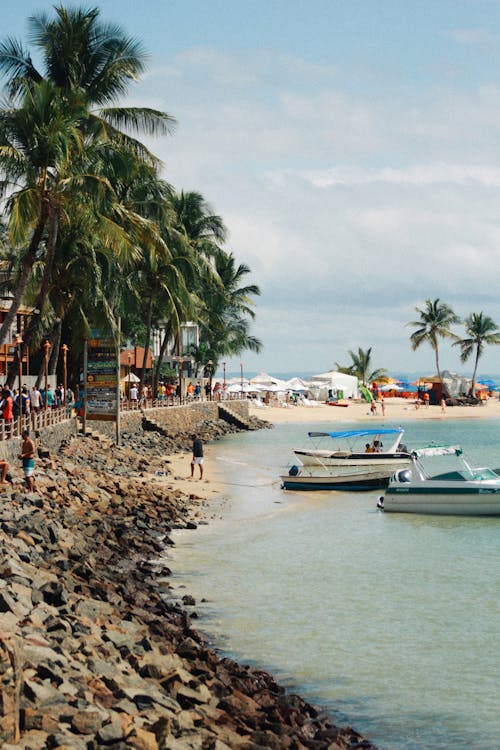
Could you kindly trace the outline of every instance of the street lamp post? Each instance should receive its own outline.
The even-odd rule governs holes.
[[[241,392],[243,388],[243,365],[241,361],[240,364],[240,378]]]
[[[179,384],[179,390],[180,404],[182,404],[183,400],[183,361],[181,356],[179,356],[178,359]]]
[[[44,367],[45,381],[44,402],[46,411],[48,407],[48,372],[49,352],[51,348],[51,345],[49,341],[45,341],[43,347],[44,345]]]
[[[223,386],[225,389],[226,385],[226,362],[223,362]]]
[[[19,380],[18,395],[18,399],[19,431],[19,435],[21,435],[22,427],[22,395],[21,397],[22,389],[22,351],[23,339],[21,334],[17,334],[15,338],[15,342],[18,348],[18,374]]]
[[[130,376],[131,358],[131,354],[129,351],[127,354],[127,382],[125,388],[129,405],[130,405]],[[128,386],[128,391],[127,389]]]
[[[61,347],[63,354],[63,383],[64,393],[63,402],[63,406],[66,407],[67,403],[67,353],[69,348],[65,343]]]
[[[209,376],[209,399],[211,402],[213,397],[212,394],[212,388],[213,368],[213,361],[209,360],[207,364],[208,368]]]

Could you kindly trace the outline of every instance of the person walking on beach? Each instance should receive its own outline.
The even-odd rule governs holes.
[[[443,398],[442,398],[440,404],[441,408],[441,412],[444,416],[446,409],[446,400]]]
[[[191,479],[194,475],[195,466],[198,465],[200,473],[199,479],[201,480],[203,477],[203,444],[201,438],[195,434],[192,436],[193,440],[192,450],[191,473]]]
[[[26,485],[29,493],[34,491],[34,481],[33,477],[35,465],[35,445],[30,436],[29,430],[25,429],[22,434],[23,440],[21,452],[18,457],[22,462],[22,466],[25,478]]]

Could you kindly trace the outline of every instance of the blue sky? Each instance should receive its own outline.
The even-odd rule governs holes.
[[[103,18],[117,23],[141,41],[150,54],[149,71],[130,93],[129,102],[163,109],[178,118],[175,135],[149,144],[165,163],[165,176],[177,189],[200,190],[229,227],[229,249],[252,269],[252,281],[262,287],[253,331],[265,344],[261,355],[243,354],[244,370],[321,372],[337,362],[348,364],[348,349],[373,347],[374,366],[394,371],[434,371],[433,353],[428,347],[411,352],[407,322],[416,319],[415,307],[436,296],[453,306],[459,316],[482,310],[500,324],[500,0],[398,0],[286,0],[214,2],[152,0],[145,2],[105,0],[87,3],[101,8]],[[2,9],[2,34],[27,39],[26,18],[38,10],[50,10],[52,3],[20,0]],[[442,345],[441,367],[464,372],[456,348]],[[500,347],[489,348],[482,359],[481,370],[500,373]],[[239,358],[227,366],[239,371]]]

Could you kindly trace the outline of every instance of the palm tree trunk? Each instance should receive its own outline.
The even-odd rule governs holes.
[[[439,363],[439,356],[437,344],[436,343],[435,350],[435,358],[437,375],[442,385],[442,381]]]
[[[146,338],[144,348],[144,352],[143,361],[141,369],[140,380],[138,388],[139,390],[139,398],[141,395],[145,378],[146,364],[150,346],[152,321],[152,314],[154,295],[154,290],[152,290],[150,296],[147,312],[146,327]]]
[[[479,359],[480,357],[480,351],[479,344],[476,351],[476,353],[474,369],[472,377],[471,389],[473,398],[475,395],[475,389],[477,372]]]
[[[52,375],[56,374],[57,366],[60,354],[60,347],[62,331],[62,318],[57,318],[53,331],[53,337],[51,353],[49,363],[49,374]]]
[[[58,214],[56,210],[52,210],[50,217],[49,234],[47,242],[47,249],[45,261],[45,265],[39,289],[35,303],[35,309],[39,309],[39,314],[32,316],[29,326],[23,333],[23,339],[26,347],[29,347],[39,325],[47,299],[49,285],[52,275],[55,257],[55,253],[58,231]]]
[[[48,216],[48,207],[43,203],[40,217],[34,232],[27,252],[22,262],[21,269],[21,273],[12,300],[10,308],[5,317],[0,328],[0,346],[5,343],[12,324],[21,304],[23,298],[31,276],[31,272],[36,259],[36,254],[43,235]]]
[[[155,371],[153,387],[153,397],[156,398],[158,390],[161,366],[163,361],[168,342],[171,334],[171,325],[170,324],[165,328],[165,332],[162,340],[158,357],[157,365]]]

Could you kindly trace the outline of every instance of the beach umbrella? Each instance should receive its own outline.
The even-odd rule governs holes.
[[[300,377],[295,377],[285,382],[286,390],[298,391],[297,392],[301,391],[305,391],[309,390],[309,384],[303,381]]]
[[[121,380],[123,381],[121,382],[136,383],[140,382],[140,378],[135,375],[135,374],[131,372]]]

